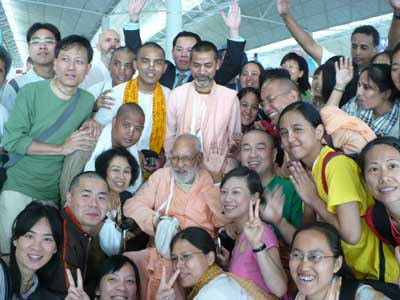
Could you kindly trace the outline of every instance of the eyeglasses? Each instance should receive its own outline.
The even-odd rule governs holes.
[[[40,45],[38,44],[43,43],[49,45],[57,43],[55,42],[57,41],[51,38],[46,38],[42,39],[38,38],[32,38],[29,42],[30,45]]]
[[[191,164],[196,157],[197,157],[198,153],[195,154],[191,156],[187,155],[181,156],[173,155],[169,157],[169,159],[171,162],[172,163],[178,163],[180,159],[181,160],[183,164],[187,165]]]
[[[260,104],[264,105],[268,103],[270,104],[272,103],[279,97],[289,94],[289,92],[285,92],[274,96],[268,96],[264,99],[262,99],[262,103]]]
[[[194,255],[202,253],[205,254],[201,251],[197,251],[199,252],[190,252],[179,255],[171,255],[171,260],[172,264],[177,265],[179,261],[180,261],[185,264],[186,263],[193,258]]]
[[[335,257],[337,257],[333,255],[329,256],[325,256],[318,254],[311,254],[305,255],[300,253],[294,252],[292,253],[290,253],[290,260],[299,262],[300,261],[304,261],[302,260],[308,261],[314,264],[316,264],[322,261],[322,259]]]

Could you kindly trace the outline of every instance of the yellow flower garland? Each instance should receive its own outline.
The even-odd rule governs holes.
[[[153,122],[152,131],[150,141],[150,149],[158,153],[160,153],[163,146],[164,140],[166,133],[166,104],[165,97],[160,84],[157,83],[154,91],[153,98],[153,113],[152,111]],[[123,100],[123,104],[128,103],[134,103],[138,104],[139,101],[138,96],[138,81],[136,77],[135,79],[128,81],[124,93]]]

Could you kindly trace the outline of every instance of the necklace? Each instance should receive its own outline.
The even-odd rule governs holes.
[[[58,86],[56,79],[53,79],[51,82],[54,88],[58,91],[65,96],[70,97],[74,95],[75,93],[68,92],[64,91],[61,87]]]

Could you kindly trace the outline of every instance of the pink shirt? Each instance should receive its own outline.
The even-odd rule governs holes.
[[[245,234],[243,232],[239,239],[236,243],[234,248],[232,252],[232,256],[230,261],[229,272],[230,272],[244,279],[247,279],[252,281],[258,286],[263,289],[266,293],[271,294],[270,290],[265,283],[261,272],[259,268],[256,256],[246,238]],[[279,244],[277,239],[273,231],[269,225],[264,224],[264,228],[263,241],[265,244],[267,250],[274,247],[279,248]],[[243,242],[247,247],[242,246]]]

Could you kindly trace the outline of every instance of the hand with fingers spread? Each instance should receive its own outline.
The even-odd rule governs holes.
[[[224,12],[221,12],[221,15],[226,26],[229,28],[230,32],[230,38],[240,38],[239,31],[241,20],[241,12],[239,4],[237,0],[232,0],[230,6],[227,16]]]
[[[290,171],[291,175],[289,177],[295,188],[298,194],[304,202],[312,206],[315,200],[319,198],[314,180],[311,174],[305,170],[301,162],[295,161],[290,165]]]
[[[351,60],[349,57],[345,58],[346,57],[342,57],[338,60],[340,61],[335,62],[336,80],[335,88],[344,90],[349,83],[353,78],[353,65]]]
[[[128,6],[128,13],[130,17],[130,21],[133,22],[138,22],[143,8],[147,1],[148,0],[130,0]]]
[[[91,118],[90,118],[84,122],[79,129],[79,130],[84,131],[86,130],[90,132],[89,133],[90,137],[97,140],[99,137],[103,129],[103,128],[99,123],[95,121]]]
[[[108,94],[114,90],[110,89],[104,91],[97,97],[94,108],[94,111],[97,111],[101,108],[110,109],[114,106],[115,98],[112,97],[108,95]]]
[[[77,281],[76,285],[70,270],[71,269],[67,269],[67,276],[69,284],[68,293],[65,299],[66,300],[90,300],[89,296],[88,296],[84,290],[83,285],[83,281],[80,269],[78,267],[77,272]]]
[[[265,191],[266,204],[260,208],[260,214],[262,218],[266,221],[271,223],[277,226],[281,223],[283,216],[283,209],[285,200],[282,187],[277,185],[272,191]]]
[[[166,276],[166,270],[164,266],[162,269],[162,273],[160,285],[157,292],[156,297],[157,300],[174,300],[176,299],[175,290],[173,289],[173,285],[179,275],[180,271],[181,270],[177,269],[168,282]]]
[[[79,150],[82,151],[90,151],[95,143],[96,143],[96,139],[95,139],[90,136],[90,132],[87,130],[76,130],[78,131],[73,132],[70,137],[67,138],[64,143],[61,147],[61,154],[65,156],[69,155]]]
[[[260,218],[260,214],[259,210],[260,204],[260,199],[257,199],[255,205],[251,203],[249,207],[249,220],[245,223],[244,228],[244,233],[248,241],[253,249],[259,248],[263,243],[263,239],[264,227],[263,223]]]
[[[277,0],[277,10],[279,15],[282,16],[289,15],[290,13],[290,0]]]
[[[222,176],[221,172],[223,168],[225,161],[226,161],[227,153],[226,149],[224,147],[220,146],[216,143],[212,143],[210,146],[210,149],[208,153],[207,157],[204,158],[204,164],[207,169],[213,178],[215,183],[216,182],[220,181],[220,180]]]

